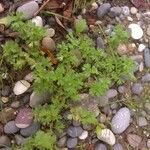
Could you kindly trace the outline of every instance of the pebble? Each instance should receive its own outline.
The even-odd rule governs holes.
[[[30,107],[34,108],[39,105],[46,103],[50,95],[51,94],[47,93],[38,94],[35,92],[33,92],[30,96],[30,102],[29,103]]]
[[[147,142],[147,147],[150,148],[150,139],[148,139]]]
[[[131,30],[131,37],[136,40],[141,39],[143,36],[143,31],[141,27],[137,24],[133,24],[135,23],[131,24],[127,27]]]
[[[37,26],[39,27],[43,27],[43,21],[41,17],[39,16],[34,17],[31,21],[33,23]]]
[[[149,115],[150,113],[150,102],[146,102],[144,105],[145,110]]]
[[[105,3],[101,5],[100,5],[97,10],[97,14],[98,18],[104,17],[107,13],[108,15],[108,11],[109,12],[111,7],[110,3]]]
[[[98,8],[98,4],[95,2],[93,2],[92,5],[92,10],[96,10]]]
[[[145,48],[144,51],[144,56],[145,66],[149,68],[150,66],[150,49],[149,48]]]
[[[143,52],[146,47],[144,44],[139,44],[138,48],[138,52]]]
[[[125,86],[119,86],[118,88],[118,92],[122,94],[126,92],[127,90]]]
[[[8,147],[11,146],[11,142],[8,136],[4,135],[0,136],[0,147],[4,147],[4,146]]]
[[[105,49],[105,45],[103,39],[100,37],[98,37],[96,41],[97,49],[103,49],[101,50]]]
[[[128,6],[123,6],[122,9],[122,14],[125,14],[123,15],[128,16],[130,14],[130,10]]]
[[[98,101],[100,106],[102,107],[107,105],[109,100],[108,101],[108,97],[104,96],[98,96],[100,97],[96,97],[94,98]]]
[[[67,136],[64,136],[58,140],[57,145],[60,149],[61,148],[65,147],[66,142],[67,140]]]
[[[20,106],[20,101],[15,101],[11,103],[11,107],[14,108],[19,108]]]
[[[18,114],[17,115],[16,120],[15,118],[15,123],[18,128],[25,128],[29,127],[32,122],[33,119],[32,114],[32,109],[28,108],[23,108],[21,109],[20,109]]]
[[[76,127],[81,125],[81,122],[79,121],[73,120],[72,122],[73,126],[75,126]]]
[[[4,86],[2,89],[1,94],[4,96],[9,96],[10,92],[10,86]]]
[[[105,144],[101,143],[97,143],[95,147],[95,150],[107,150],[107,146]]]
[[[144,63],[142,61],[139,65],[139,70],[141,73],[144,69]]]
[[[142,77],[141,81],[146,82],[150,82],[150,73],[147,73],[143,76]]]
[[[118,6],[116,7],[111,7],[110,10],[110,15],[111,17],[115,17],[120,15],[122,11],[122,8]]]
[[[24,79],[25,80],[29,82],[32,82],[34,80],[33,73],[31,72],[25,76]]]
[[[67,143],[67,147],[71,149],[76,147],[76,146],[78,142],[77,138],[68,138]]]
[[[20,135],[16,134],[15,137],[16,143],[17,145],[21,145],[25,143],[26,139]]]
[[[0,122],[0,137],[2,135],[4,131],[3,126]]]
[[[9,97],[1,97],[1,101],[5,104],[5,103],[9,102]]]
[[[79,137],[80,140],[85,140],[88,136],[88,131],[84,130],[80,136]]]
[[[127,20],[131,22],[133,21],[133,18],[129,16],[127,16]]]
[[[128,51],[128,50],[126,45],[124,44],[119,44],[117,48],[117,52],[119,55],[123,55],[129,52]]]
[[[119,143],[117,143],[113,146],[113,150],[123,150],[123,146]]]
[[[67,134],[71,137],[73,138],[78,137],[82,134],[83,130],[81,127],[76,127],[70,126],[67,131]]]
[[[18,132],[19,130],[19,128],[15,125],[15,121],[10,121],[6,123],[4,127],[4,132],[7,134],[14,134]]]
[[[137,122],[138,126],[141,127],[149,125],[148,124],[148,123],[145,117],[138,117]]]
[[[36,122],[32,122],[32,124],[26,128],[24,128],[20,130],[20,134],[25,137],[27,137],[31,136],[37,132],[40,127],[40,124]]]
[[[108,99],[111,99],[117,96],[118,93],[117,90],[113,89],[109,89],[106,93],[106,97],[108,97]]]
[[[32,18],[37,11],[38,11],[39,7],[38,3],[34,1],[29,1],[31,2],[28,2],[17,8],[17,12],[23,13],[24,14],[24,18],[27,19],[28,19]]]
[[[114,145],[116,140],[114,135],[110,129],[103,129],[98,132],[97,133],[97,138],[102,141],[105,142],[110,145]]]
[[[124,107],[118,110],[118,111],[112,119],[111,124],[112,126],[111,127],[112,131],[116,134],[120,134],[124,132],[130,124],[130,121],[131,117],[130,110],[126,107]]]
[[[42,41],[42,45],[44,49],[45,47],[45,49],[54,51],[56,49],[56,45],[53,39],[49,37],[44,37]]]
[[[133,94],[140,95],[143,90],[143,88],[141,84],[142,83],[134,83],[132,86],[132,90]]]
[[[54,36],[55,34],[55,30],[52,28],[50,28],[46,30],[46,33],[47,37],[51,37],[50,38]]]
[[[15,110],[12,108],[5,108],[1,111],[0,112],[0,122],[5,123],[6,123],[11,120],[15,119]]]
[[[137,14],[138,10],[137,8],[133,7],[131,7],[130,11],[132,15],[133,15]]]
[[[19,80],[21,81],[17,81],[15,84],[15,87],[14,85],[13,91],[15,95],[20,95],[24,93],[29,89],[30,85],[30,83],[25,80]]]
[[[4,10],[4,8],[2,4],[0,2],[0,12],[1,14]]]
[[[150,25],[148,25],[146,32],[149,37],[150,35]]]
[[[142,140],[143,139],[139,136],[135,134],[128,134],[127,137],[127,139],[130,145],[134,148],[138,148]]]

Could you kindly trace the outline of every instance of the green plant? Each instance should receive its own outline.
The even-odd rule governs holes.
[[[31,150],[35,149],[40,150],[54,150],[55,148],[56,137],[50,132],[52,131],[48,131],[47,133],[43,131],[38,131],[35,136],[32,137],[27,140],[23,146],[22,150]]]
[[[75,28],[76,34],[78,34],[82,32],[87,29],[87,24],[85,19],[77,19],[75,23]]]

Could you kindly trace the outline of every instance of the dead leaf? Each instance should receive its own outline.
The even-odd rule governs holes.
[[[55,16],[55,21],[56,19],[57,24],[67,31],[65,27],[57,16]]]
[[[61,8],[61,3],[62,5],[63,0],[50,0],[47,4],[45,8],[50,9],[56,9]]]

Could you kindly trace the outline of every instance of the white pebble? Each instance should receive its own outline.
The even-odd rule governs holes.
[[[131,24],[127,27],[130,29],[131,29],[131,37],[136,40],[141,39],[143,36],[143,31],[141,27],[137,24]]]
[[[131,14],[135,15],[138,11],[138,9],[134,7],[130,7],[132,8],[130,10]]]
[[[98,4],[95,2],[93,3],[92,4],[92,9],[95,10],[98,8]]]
[[[116,139],[114,135],[110,129],[102,129],[102,131],[101,129],[99,133],[97,133],[97,138],[102,141],[105,142],[110,145],[114,145],[116,141]]]
[[[133,21],[133,18],[129,16],[127,16],[127,20],[131,22]]]
[[[43,25],[43,21],[41,17],[39,16],[37,16],[31,20],[33,24],[34,22],[36,26],[42,27]]]
[[[19,80],[21,81],[17,81],[13,89],[14,94],[17,95],[23,94],[25,92],[29,89],[30,85],[30,83],[29,83],[25,80]]]
[[[143,50],[147,47],[143,44],[139,44],[138,49],[139,52],[143,52]]]
[[[27,74],[24,78],[26,81],[31,82],[34,80],[32,71],[31,73]]]
[[[51,38],[52,37],[55,35],[55,30],[52,28],[50,28],[46,30],[46,32],[47,36]]]
[[[88,137],[88,133],[85,129],[79,137],[79,139],[83,140],[87,138]]]
[[[144,63],[142,61],[139,65],[139,71],[142,72],[144,68]]]

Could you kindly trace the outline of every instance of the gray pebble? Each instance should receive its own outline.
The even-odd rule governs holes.
[[[150,82],[150,73],[146,73],[144,76],[143,75],[141,80],[144,82]]]
[[[110,15],[111,17],[115,17],[120,15],[122,11],[122,8],[118,6],[116,7],[111,7],[110,11]]]
[[[11,107],[14,108],[19,108],[20,105],[20,101],[15,101],[11,103]]]
[[[138,126],[143,127],[143,126],[147,126],[148,124],[148,123],[145,117],[138,117],[137,122]]]
[[[81,127],[76,127],[70,126],[67,131],[67,134],[71,137],[73,138],[78,137],[82,134],[83,130]]]
[[[118,89],[119,93],[123,94],[124,93],[125,93],[127,89],[126,88],[125,86],[119,86]]]
[[[150,66],[150,49],[149,48],[145,48],[144,51],[144,56],[145,66],[149,68]]]
[[[123,146],[119,143],[117,143],[113,146],[113,150],[123,150]]]
[[[30,98],[30,94],[28,94],[24,96],[22,100],[23,102],[23,104],[25,104],[29,103]]]
[[[104,16],[110,11],[111,5],[109,3],[105,3],[103,4],[99,7],[98,7],[97,11],[97,15],[99,18]]]
[[[9,96],[10,92],[10,86],[4,86],[2,89],[1,94],[4,96]]]
[[[33,122],[29,127],[21,129],[20,132],[21,135],[25,137],[28,137],[36,133],[40,127],[40,124],[36,122]]]
[[[130,14],[130,10],[128,6],[123,6],[122,9],[122,14],[125,14],[123,15],[128,16]]]
[[[23,13],[24,14],[24,18],[27,19],[29,19],[33,17],[36,12],[37,12],[39,8],[38,3],[34,1],[29,1],[31,2],[28,2],[19,7],[18,6],[17,12]]]
[[[97,49],[105,49],[105,47],[103,39],[100,37],[98,37],[96,41]]]
[[[109,100],[110,99],[116,97],[118,93],[115,89],[109,89],[106,93],[106,98],[107,96]]]
[[[16,134],[15,137],[16,143],[17,145],[21,145],[25,143],[26,139],[20,135]]]
[[[97,143],[95,147],[95,150],[107,150],[107,148],[105,144],[101,143]]]
[[[10,121],[6,123],[4,127],[4,132],[7,134],[13,134],[18,132],[19,130],[19,128],[15,125],[15,121]]]
[[[150,139],[148,139],[147,142],[147,147],[150,148]]]
[[[132,86],[132,92],[135,94],[140,95],[143,90],[143,88],[141,84],[139,83],[134,83]]]
[[[8,136],[4,135],[0,136],[0,147],[4,147],[4,146],[8,147],[11,146],[11,142]]]
[[[71,149],[71,148],[75,148],[77,144],[78,141],[77,138],[68,138],[67,143],[67,147]]]
[[[67,139],[67,137],[65,136],[61,138],[60,138],[57,143],[57,145],[59,148],[63,148],[65,146]]]

